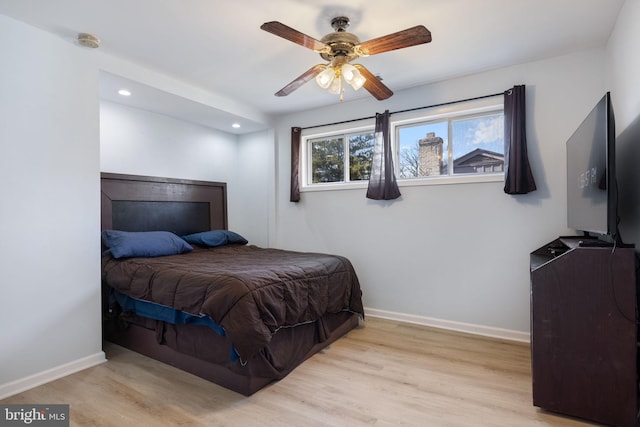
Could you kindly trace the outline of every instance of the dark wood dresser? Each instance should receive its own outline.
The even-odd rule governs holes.
[[[531,342],[533,393],[533,404],[543,409],[615,426],[637,427],[638,402],[637,319],[636,271],[635,252],[634,247],[600,247],[597,242],[584,237],[561,237],[531,253]]]

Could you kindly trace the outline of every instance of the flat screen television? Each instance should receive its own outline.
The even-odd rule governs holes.
[[[608,91],[595,106],[566,143],[567,155],[567,226],[588,235],[596,235],[602,242],[622,243],[618,230],[617,195],[615,160],[615,123],[610,93]]]

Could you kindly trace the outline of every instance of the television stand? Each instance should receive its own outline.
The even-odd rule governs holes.
[[[612,248],[614,247],[614,243],[607,242],[599,240],[595,239],[597,240],[585,240],[580,242],[579,246],[582,247],[597,247],[608,248]]]
[[[626,427],[637,426],[638,402],[637,337],[635,251],[632,246],[618,247],[596,245],[593,238],[582,236],[559,237],[531,253],[531,344],[533,395],[533,404],[543,409],[610,425]]]

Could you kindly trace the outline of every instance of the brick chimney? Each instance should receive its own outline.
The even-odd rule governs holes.
[[[443,162],[443,138],[435,136],[435,132],[428,132],[426,137],[418,141],[419,147],[419,170],[420,176],[436,176],[442,174]]]

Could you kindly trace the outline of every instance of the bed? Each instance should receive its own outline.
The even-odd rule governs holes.
[[[251,395],[272,382],[283,378],[301,363],[357,326],[364,317],[358,278],[349,260],[341,256],[287,251],[250,245],[241,235],[227,229],[226,183],[101,173],[101,225],[103,232],[102,279],[103,297],[103,335],[104,339],[201,377],[244,395]],[[137,246],[141,237],[152,240],[169,238],[179,248],[167,253],[140,253]]]

